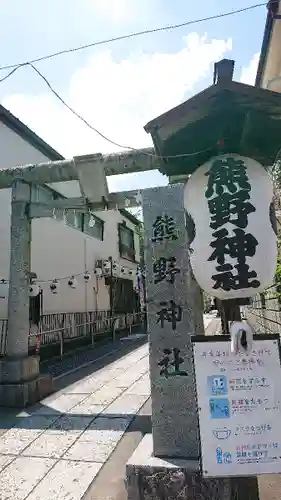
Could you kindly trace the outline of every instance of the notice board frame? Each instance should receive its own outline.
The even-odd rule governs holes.
[[[231,474],[229,475],[223,474],[220,476],[209,475],[204,473],[202,455],[202,442],[201,438],[200,417],[199,413],[200,413],[198,402],[197,382],[196,375],[196,363],[194,353],[194,348],[196,343],[202,343],[207,344],[224,342],[225,343],[231,343],[231,339],[230,335],[220,334],[222,335],[214,335],[210,336],[204,335],[195,335],[191,336],[191,340],[193,353],[193,363],[196,389],[197,405],[197,410],[199,426],[200,452],[200,472],[202,476],[207,478],[216,477],[240,477],[252,475],[253,476],[260,475],[259,473],[251,474],[247,473],[235,474]],[[279,361],[280,370],[281,372],[281,345],[280,338],[279,334],[253,334],[253,343],[252,350],[254,350],[255,341],[265,341],[267,340],[276,341],[277,345],[276,349],[277,349]],[[270,474],[279,473],[281,472],[265,472],[261,474]],[[280,454],[281,456],[281,449]],[[281,378],[280,381],[281,384]]]

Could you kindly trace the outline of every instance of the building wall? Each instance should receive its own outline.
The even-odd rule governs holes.
[[[273,27],[269,43],[269,47],[268,49],[267,56],[264,67],[260,86],[276,92],[281,92],[281,49],[280,51],[281,43],[281,19],[277,19],[273,21]],[[281,3],[279,3],[278,12],[279,16],[281,13]]]
[[[52,218],[44,218],[32,220],[31,271],[36,273],[39,280],[51,280],[55,278],[67,277],[60,281],[58,294],[53,295],[49,288],[49,283],[42,283],[44,313],[109,309],[109,293],[103,278],[97,280],[92,271],[97,259],[106,259],[110,256],[124,266],[128,268],[136,269],[137,264],[119,258],[118,235],[118,223],[125,220],[128,227],[135,229],[133,224],[121,215],[119,211],[97,212],[98,217],[104,220],[104,237],[103,241],[83,233],[79,230],[65,224],[64,220],[56,220]],[[0,122],[0,168],[43,162],[49,159]],[[0,278],[9,279],[10,242],[11,189],[0,190]],[[52,186],[66,196],[77,196],[77,186],[74,182]],[[69,289],[66,278],[76,274],[81,274],[77,279],[77,289]],[[7,318],[7,300],[0,298],[0,318]],[[85,286],[83,274],[88,269],[92,277],[89,283]],[[139,239],[135,232],[136,261],[139,261]]]
[[[0,149],[1,153],[0,158],[0,169],[5,168],[13,166],[18,166],[28,164],[44,162],[49,160],[49,158],[45,156],[39,151],[32,146],[13,131],[1,122],[0,123]]]
[[[66,226],[64,222],[47,218],[33,220],[32,225],[32,271],[37,273],[38,279],[43,280],[65,277],[67,278],[60,281],[59,291],[57,295],[53,295],[49,289],[49,283],[42,283],[44,306],[44,312],[65,312],[91,310],[109,310],[109,289],[105,286],[103,278],[97,279],[93,272],[96,260],[112,258],[127,268],[136,269],[136,264],[119,258],[118,237],[118,224],[124,219],[118,211],[98,212],[99,217],[105,221],[104,228],[104,240],[102,241],[87,235],[76,229]],[[77,278],[77,289],[70,289],[67,283],[69,276],[80,274]],[[85,286],[83,274],[86,269],[91,273],[91,281]],[[133,228],[133,224],[126,220],[127,226]],[[135,235],[135,245],[137,246],[137,235]]]

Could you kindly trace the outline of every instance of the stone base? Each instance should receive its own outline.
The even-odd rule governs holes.
[[[0,360],[0,384],[11,383],[18,383],[18,381],[25,381],[36,378],[39,373],[39,361],[40,361],[38,356],[29,356],[20,358],[5,357]]]
[[[21,408],[34,404],[54,392],[53,380],[50,374],[44,375],[39,373],[39,358],[34,356],[22,358],[3,358],[0,362],[0,407]]]
[[[152,453],[153,447],[152,438],[152,434],[147,434],[141,442],[126,465],[127,488],[128,500],[177,500],[232,500],[240,498],[244,500],[259,500],[258,487],[256,478],[203,478],[200,472],[200,467],[197,461],[186,460],[182,459],[162,458],[153,457]]]

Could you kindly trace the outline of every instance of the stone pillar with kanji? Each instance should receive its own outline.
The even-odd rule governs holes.
[[[194,377],[190,336],[196,332],[197,308],[202,317],[199,289],[195,294],[195,285],[190,266],[188,240],[183,203],[183,185],[178,185],[143,190],[143,208],[145,233],[148,327],[150,334],[150,366],[151,384],[153,451],[156,456],[186,457],[196,460],[199,456],[199,440]],[[197,333],[203,333],[203,321],[197,327]]]

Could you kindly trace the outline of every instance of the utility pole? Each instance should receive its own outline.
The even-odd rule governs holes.
[[[114,325],[114,320],[113,316],[114,308],[113,287],[113,259],[111,255],[108,259],[110,264],[110,273],[109,290],[110,310],[110,329],[113,341],[115,340]]]

